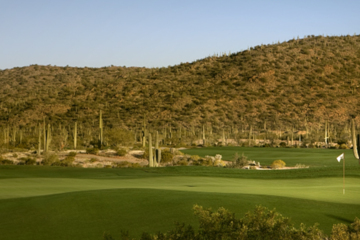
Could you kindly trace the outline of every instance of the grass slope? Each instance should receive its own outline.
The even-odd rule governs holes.
[[[215,209],[223,205],[240,216],[260,204],[271,209],[275,207],[281,213],[286,216],[291,216],[297,226],[302,222],[311,225],[317,222],[324,231],[329,232],[332,224],[340,222],[350,223],[360,210],[359,204],[344,204],[292,198],[246,194],[212,193],[158,190],[150,189],[122,189],[120,190],[107,190],[78,192],[46,196],[14,199],[6,199],[0,200],[0,230],[3,239],[99,239],[103,233],[107,232],[118,238],[121,230],[129,230],[133,236],[139,236],[142,231],[152,232],[168,230],[173,227],[175,221],[190,223],[196,225],[196,220],[192,213],[192,207],[195,203]]]
[[[2,186],[0,189],[0,199],[20,198],[25,197],[50,195],[54,194],[72,192],[109,189],[147,189],[170,190],[193,192],[256,194],[289,197],[303,199],[316,200],[332,202],[357,204],[360,197],[359,178],[346,178],[346,184],[347,192],[346,197],[342,195],[342,178],[336,178],[293,179],[238,179],[199,177],[177,176],[179,177],[161,177],[119,180],[100,180],[55,178],[49,179],[43,178],[39,179],[35,178],[27,179],[13,179],[1,180]]]

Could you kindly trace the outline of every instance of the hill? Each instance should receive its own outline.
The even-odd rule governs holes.
[[[356,117],[360,109],[359,97],[360,67],[360,35],[331,37],[317,36],[308,36],[303,39],[294,39],[277,44],[256,46],[242,52],[212,56],[190,63],[182,63],[178,65],[160,68],[123,67],[83,68],[32,65],[0,71],[0,122],[3,129],[18,128],[34,128],[45,119],[54,126],[72,126],[76,120],[80,123],[80,131],[97,129],[99,113],[102,109],[104,126],[108,128],[120,127],[135,130],[141,129],[144,119],[150,129],[162,129],[166,127],[179,130],[180,128],[194,132],[205,125],[208,132],[218,132],[225,128],[228,132],[248,131],[252,128],[256,129],[289,131],[293,129],[311,132],[323,131],[325,122],[329,122],[328,129],[332,131],[332,136],[342,138],[339,134],[348,134],[348,120],[352,117]]]

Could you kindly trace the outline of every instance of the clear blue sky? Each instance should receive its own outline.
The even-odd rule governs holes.
[[[160,67],[178,64],[182,62],[191,62],[218,53],[238,52],[252,46],[286,41],[298,36],[302,38],[306,35],[351,35],[360,33],[360,0],[236,0],[232,1],[196,0],[59,0],[0,0],[0,69],[27,66],[33,64],[45,65],[89,67],[118,66]]]

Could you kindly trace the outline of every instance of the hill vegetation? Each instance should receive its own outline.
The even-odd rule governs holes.
[[[277,134],[279,139],[286,137],[286,133],[302,131],[303,139],[308,138],[311,142],[324,141],[324,129],[330,140],[346,142],[349,138],[349,119],[356,117],[356,121],[360,123],[360,119],[357,115],[360,110],[359,96],[360,68],[360,35],[331,37],[317,36],[308,36],[276,44],[256,46],[237,53],[210,56],[195,62],[160,68],[122,67],[82,68],[32,65],[0,71],[0,124],[3,129],[5,142],[9,139],[19,143],[21,134],[30,136],[34,135],[31,141],[35,143],[37,129],[44,120],[51,125],[55,135],[71,135],[75,122],[78,122],[78,135],[82,137],[79,144],[89,144],[91,140],[99,135],[99,115],[102,110],[105,131],[116,129],[132,130],[134,138],[139,139],[144,121],[147,129],[175,131],[179,134],[199,136],[205,131],[207,135],[215,133],[222,137],[222,131],[226,131],[227,138],[236,138],[236,134],[243,133],[237,138],[248,138],[251,133],[263,131]]]

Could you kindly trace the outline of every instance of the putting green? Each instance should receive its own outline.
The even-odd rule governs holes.
[[[320,201],[337,203],[358,204],[360,197],[360,178],[347,178],[345,187],[346,191],[345,196],[343,193],[343,185],[342,178],[326,178],[304,179],[266,179],[240,179],[220,178],[198,177],[183,177],[158,177],[139,179],[105,179],[101,180],[93,179],[50,178],[32,178],[0,179],[0,199],[20,198],[25,197],[42,196],[62,193],[94,190],[113,189],[153,189],[164,190],[187,191],[194,192],[251,194],[277,196]]]

